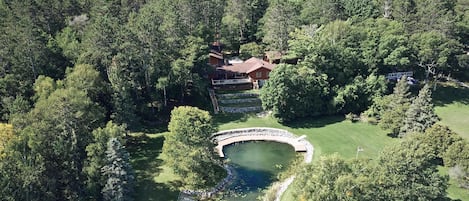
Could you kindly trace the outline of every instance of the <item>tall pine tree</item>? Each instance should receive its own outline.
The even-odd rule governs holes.
[[[420,91],[418,96],[413,102],[406,114],[403,125],[400,129],[399,137],[403,137],[409,133],[416,132],[422,133],[423,132],[437,122],[438,118],[434,111],[431,97],[432,93],[428,84],[426,84]]]
[[[404,118],[405,118],[405,114],[409,107],[411,103],[411,94],[409,91],[409,87],[407,83],[407,79],[406,76],[403,76],[394,88],[393,94],[389,95],[390,100],[390,104],[382,109],[379,113],[380,119],[379,126],[384,129],[389,129],[392,135],[396,135],[399,133],[399,129],[402,127]]]
[[[102,168],[103,174],[108,179],[102,191],[104,200],[109,201],[129,201],[134,200],[132,196],[134,184],[134,175],[132,167],[130,163],[130,157],[128,152],[126,151],[117,138],[111,138],[108,143],[106,154],[107,160],[107,165]]]
[[[104,128],[98,128],[92,131],[93,137],[93,143],[89,144],[86,148],[87,156],[83,170],[86,175],[86,186],[87,196],[93,199],[102,200],[102,196],[101,192],[103,188],[106,183],[106,179],[101,170],[107,163],[106,155],[107,145],[111,138],[117,138],[119,142],[123,142],[123,138],[126,134],[125,126],[115,124],[111,121],[109,121]]]

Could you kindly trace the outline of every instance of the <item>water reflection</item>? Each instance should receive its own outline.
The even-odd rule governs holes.
[[[274,142],[257,141],[255,142],[250,142],[238,143],[224,147],[225,156],[229,162],[234,168],[235,179],[231,185],[226,190],[224,199],[231,201],[253,201],[262,194],[261,191],[267,187],[273,182],[276,181],[276,175],[284,168],[288,167],[288,165],[294,158],[296,154],[291,146],[286,144]]]

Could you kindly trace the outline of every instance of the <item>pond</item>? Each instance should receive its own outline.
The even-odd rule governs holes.
[[[249,142],[237,143],[224,147],[225,157],[234,168],[235,179],[231,185],[227,187],[224,199],[230,201],[252,201],[262,195],[262,190],[267,188],[272,182],[277,181],[276,177],[278,173],[288,167],[289,163],[295,158],[296,154],[292,146],[283,143],[260,141],[253,141]]]

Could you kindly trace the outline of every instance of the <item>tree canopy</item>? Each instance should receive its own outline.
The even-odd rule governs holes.
[[[0,153],[0,200],[71,200],[102,199],[105,178],[100,170],[105,164],[108,139],[116,138],[124,150],[126,128],[136,130],[145,126],[166,125],[170,111],[177,106],[204,107],[208,101],[209,73],[217,70],[206,64],[211,43],[221,42],[225,56],[262,57],[268,50],[283,55],[261,92],[263,108],[273,111],[275,118],[285,122],[305,117],[334,114],[360,113],[365,110],[394,135],[415,132],[435,132],[432,126],[436,121],[429,98],[431,92],[425,87],[413,101],[403,77],[389,96],[387,89],[393,86],[382,77],[391,72],[412,71],[415,78],[429,82],[449,75],[466,81],[469,77],[469,58],[467,51],[469,36],[469,8],[467,0],[272,0],[63,0],[35,1],[0,0]],[[168,163],[183,178],[185,187],[200,188],[215,182],[216,173],[200,167],[218,166],[211,154],[213,146],[208,139],[215,129],[207,112],[191,107],[177,107],[172,113],[164,154],[170,156]],[[466,153],[467,143],[458,141],[448,145],[447,152],[438,154],[446,162],[467,172],[466,155],[456,158],[447,153]],[[340,199],[354,181],[354,169],[348,164],[350,170],[344,171],[344,178],[337,179],[336,198]],[[437,198],[441,193],[439,185],[432,193],[424,185],[421,192],[428,192],[428,199]],[[431,169],[420,169],[438,185],[440,181]],[[404,188],[400,199],[415,199]],[[406,146],[421,152],[414,143]],[[410,185],[397,182],[392,185]]]
[[[328,156],[324,156],[315,164],[308,164],[299,171],[298,175],[293,184],[293,195],[298,200],[413,200],[437,200],[446,197],[447,181],[448,178],[439,174],[437,168],[437,164],[432,163],[436,156],[432,152],[428,144],[412,139],[408,139],[398,144],[387,147],[382,152],[375,163],[357,160],[353,161],[346,161],[336,155]]]
[[[212,126],[211,121],[211,117],[208,112],[192,107],[182,106],[174,109],[171,113],[171,119],[168,126],[169,134],[165,136],[165,142],[163,146],[163,153],[166,157],[168,166],[172,168],[174,172],[182,178],[183,186],[190,189],[202,189],[207,187],[212,184],[216,183],[218,176],[215,171],[218,164],[214,156],[214,145],[210,139],[211,135],[216,131]]]

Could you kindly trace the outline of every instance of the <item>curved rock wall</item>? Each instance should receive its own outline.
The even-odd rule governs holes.
[[[230,138],[240,137],[243,136],[249,139],[250,135],[253,139],[259,140],[259,136],[270,136],[264,140],[272,139],[270,137],[274,137],[276,136],[284,138],[290,138],[292,142],[296,141],[302,143],[306,149],[305,158],[305,163],[311,163],[314,149],[312,145],[308,141],[303,138],[299,138],[299,137],[285,130],[281,129],[262,127],[255,127],[251,128],[235,129],[222,131],[212,134],[212,141],[217,144],[222,141],[227,140]],[[244,141],[248,141],[250,140],[242,140]],[[293,144],[290,145],[294,146]]]
[[[311,163],[313,155],[314,149],[311,143],[306,140],[291,133],[285,130],[273,128],[261,127],[256,127],[252,128],[248,128],[227,130],[218,132],[212,135],[212,141],[217,144],[220,141],[226,140],[232,138],[244,136],[248,137],[251,136],[270,136],[268,137],[276,136],[284,138],[289,138],[292,140],[296,140],[299,142],[303,143],[306,149],[305,158],[305,163]],[[216,194],[223,190],[234,178],[233,172],[232,168],[228,165],[223,165],[227,172],[227,176],[219,183],[213,188],[208,190],[197,191],[189,190],[183,190],[182,193],[191,196],[195,196],[203,198],[208,198],[215,194]],[[282,186],[278,191],[276,200],[278,200],[286,189],[290,183],[292,183],[294,176],[292,176],[284,182],[282,182]]]

